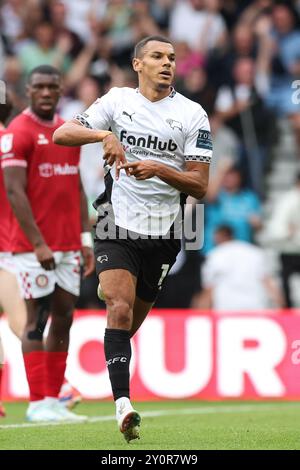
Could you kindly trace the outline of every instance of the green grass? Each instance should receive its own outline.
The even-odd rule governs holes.
[[[46,425],[31,425],[27,427],[13,428],[5,427],[10,424],[24,423],[25,403],[12,403],[6,405],[7,417],[0,419],[0,449],[62,449],[129,450],[191,450],[214,449],[300,449],[300,403],[270,402],[257,403],[233,402],[224,402],[175,401],[171,402],[142,402],[135,405],[143,416],[140,441],[132,441],[128,446],[113,420],[114,406],[109,402],[91,402],[81,404],[77,412],[92,417],[97,417],[95,421],[82,424]],[[96,420],[106,416],[107,421]]]

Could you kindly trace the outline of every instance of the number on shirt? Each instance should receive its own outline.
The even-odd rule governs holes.
[[[158,282],[158,287],[160,287],[162,285],[163,281],[166,276],[168,272],[169,268],[170,265],[168,264],[162,264],[161,269],[162,269],[162,273],[160,278]]]

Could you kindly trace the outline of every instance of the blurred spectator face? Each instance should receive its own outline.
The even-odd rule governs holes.
[[[245,85],[252,86],[254,82],[254,72],[255,74],[254,64],[253,60],[249,58],[243,58],[237,60],[234,66],[233,75],[235,82],[239,84],[243,84]]]
[[[204,0],[204,4],[205,8],[206,9],[211,12],[217,13],[220,9],[220,0]]]
[[[178,61],[185,59],[191,52],[191,50],[187,42],[183,41],[182,41],[175,43],[176,59]]]
[[[78,99],[84,103],[88,106],[94,102],[99,96],[100,92],[99,87],[96,81],[89,77],[87,77],[82,80],[82,82],[78,85],[77,89],[77,93]]]
[[[258,0],[257,5],[258,3],[258,7],[262,9],[269,8],[271,5],[272,7],[273,1],[271,0]]]
[[[273,12],[273,20],[274,26],[279,33],[280,34],[286,34],[290,32],[294,27],[294,18],[292,13],[287,6],[281,5],[279,5],[274,7]]]
[[[194,10],[200,11],[201,10],[205,8],[205,0],[190,0],[190,3]]]
[[[51,24],[45,23],[38,25],[35,32],[35,36],[38,43],[40,47],[45,48],[47,49],[52,47],[54,42],[54,33],[53,28]]]
[[[232,235],[229,231],[221,229],[217,229],[214,234],[214,241],[217,246],[225,242],[232,240]]]
[[[173,81],[175,73],[175,54],[173,46],[171,44],[153,40],[148,42],[143,49],[141,57],[133,59],[133,66],[139,77],[139,83],[145,86],[153,87],[156,89],[164,89],[169,88]]]
[[[207,82],[207,75],[204,69],[198,68],[200,69],[194,69],[189,72],[184,81],[185,85],[190,92],[194,92],[201,91],[205,86]]]
[[[241,55],[250,55],[252,51],[253,48],[254,38],[253,32],[251,28],[245,25],[239,25],[235,30],[233,36],[233,41],[234,49]]]
[[[62,2],[58,0],[51,3],[51,21],[57,28],[57,26],[61,26],[61,27],[65,25],[66,12],[66,8],[63,2]]]
[[[239,171],[235,169],[231,169],[225,174],[222,187],[227,191],[230,192],[234,192],[238,191],[241,187],[241,175]]]
[[[4,77],[5,81],[9,83],[11,85],[16,85],[20,81],[22,74],[22,69],[19,61],[16,57],[12,56],[8,56],[5,62],[5,66]]]
[[[12,8],[15,8],[16,9],[20,7],[21,6],[22,6],[23,1],[21,0],[7,0],[6,3],[10,4]]]
[[[137,12],[142,15],[147,15],[149,12],[149,4],[147,0],[133,0],[132,5],[133,10],[136,12]]]

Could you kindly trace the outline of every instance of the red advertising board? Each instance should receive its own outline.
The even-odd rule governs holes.
[[[192,310],[153,310],[132,342],[131,381],[131,396],[135,400],[176,399],[190,398],[213,399],[235,398],[240,399],[256,399],[277,398],[291,399],[300,398],[300,314],[273,314],[266,313],[214,315]],[[89,310],[76,312],[71,334],[70,351],[67,370],[67,377],[72,384],[77,387],[85,398],[94,399],[104,399],[110,397],[110,384],[106,370],[103,349],[103,339],[106,322],[104,311]],[[6,321],[1,319],[1,329],[6,355],[3,394],[3,399],[18,399],[26,397],[28,392],[19,342],[9,330]]]

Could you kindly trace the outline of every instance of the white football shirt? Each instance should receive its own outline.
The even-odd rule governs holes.
[[[233,240],[221,244],[210,252],[202,268],[202,275],[203,283],[205,288],[212,288],[213,304],[213,309],[218,312],[235,312],[254,311],[269,308],[268,297],[264,284],[264,280],[269,276],[268,264],[264,253],[262,249],[247,242],[237,240]]]
[[[173,90],[170,95],[156,102],[151,102],[136,89],[115,87],[94,103],[84,112],[74,117],[82,124],[91,129],[105,130],[110,128],[123,145],[128,162],[151,160],[159,162],[179,171],[184,171],[185,161],[192,161],[210,163],[212,155],[212,147],[210,129],[207,115],[201,106]],[[180,209],[180,192],[156,177],[145,180],[138,180],[132,176],[128,177],[123,169],[117,182],[115,178],[115,167],[110,172],[113,179],[112,196],[112,204],[116,225],[134,232],[147,235],[165,235],[173,223]]]

